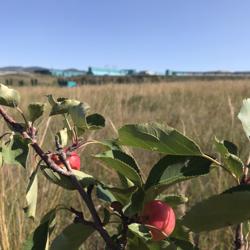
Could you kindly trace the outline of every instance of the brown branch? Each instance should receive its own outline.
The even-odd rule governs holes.
[[[66,168],[67,170],[70,174],[69,176],[73,185],[75,186],[82,198],[86,204],[90,212],[93,219],[96,230],[99,232],[107,244],[110,248],[111,249],[117,249],[113,241],[110,237],[106,230],[104,228],[100,218],[95,208],[94,204],[90,195],[84,190],[74,174],[73,173],[69,163],[66,157],[66,153],[64,152],[62,147],[59,142],[58,137],[55,137],[58,154],[59,158]]]
[[[35,151],[46,164],[50,168],[56,172],[70,178],[72,183],[78,191],[89,210],[93,219],[93,224],[111,250],[116,250],[120,249],[120,246],[116,246],[115,244],[103,226],[100,218],[95,208],[94,204],[92,200],[81,185],[72,171],[67,160],[66,159],[66,155],[62,148],[58,143],[58,147],[59,155],[60,159],[66,167],[67,171],[61,167],[57,166],[51,158],[51,154],[46,154],[38,144],[36,140],[35,136],[33,132],[29,130],[26,131],[24,127],[20,124],[16,122],[13,118],[8,115],[2,107],[0,107],[0,114],[6,122],[12,127],[14,131],[20,133],[25,139],[29,139],[32,147]]]

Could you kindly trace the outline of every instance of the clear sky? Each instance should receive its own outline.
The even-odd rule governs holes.
[[[33,65],[57,68],[75,67],[81,69],[91,66],[123,68],[147,69],[162,71],[166,69],[181,70],[250,70],[250,0],[0,0],[0,66],[18,65],[29,66]]]

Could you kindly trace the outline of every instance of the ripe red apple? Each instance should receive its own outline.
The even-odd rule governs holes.
[[[153,241],[159,241],[164,239],[172,233],[175,227],[176,217],[175,219],[175,214],[172,208],[168,204],[163,202],[159,200],[154,200],[145,204],[143,210],[141,218],[142,218],[142,223],[146,225],[150,231],[152,236]]]
[[[70,152],[66,152],[68,150],[63,150],[67,153],[67,160],[68,160],[71,167],[71,168],[76,170],[80,170],[80,157],[77,153],[77,152],[74,151],[69,153]],[[59,155],[53,154],[52,154],[51,158],[55,163],[61,167],[63,167],[63,163],[60,160],[58,156]]]

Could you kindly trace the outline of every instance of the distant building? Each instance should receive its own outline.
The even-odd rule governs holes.
[[[141,71],[136,75],[150,76],[158,75],[159,74],[153,71],[147,70],[143,70],[145,71]]]
[[[87,74],[89,75],[100,76],[124,76],[131,75],[135,74],[136,71],[132,69],[117,69],[103,68],[89,67],[88,70]]]
[[[69,81],[61,79],[59,79],[58,82],[59,86],[64,87],[72,88],[77,86],[77,83],[74,81]]]
[[[72,70],[59,70],[54,69],[50,70],[51,74],[56,77],[75,77],[79,76],[86,75],[86,71]]]

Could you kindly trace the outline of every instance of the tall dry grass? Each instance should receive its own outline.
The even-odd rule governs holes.
[[[22,98],[22,106],[23,110],[31,101],[46,101],[45,95],[51,93],[56,96],[76,98],[89,103],[93,112],[99,112],[107,118],[107,127],[95,134],[91,133],[85,137],[109,138],[116,136],[116,129],[126,123],[133,123],[153,121],[163,122],[176,128],[195,140],[206,153],[214,154],[213,145],[214,136],[234,141],[238,145],[242,158],[246,159],[249,149],[249,145],[242,130],[240,123],[236,117],[243,98],[250,96],[250,87],[247,80],[227,80],[209,82],[201,81],[152,84],[132,85],[119,85],[85,86],[73,89],[46,87],[27,87],[19,88]],[[85,209],[77,193],[66,191],[50,183],[42,175],[39,180],[39,197],[37,209],[37,217],[34,222],[26,218],[22,209],[25,205],[25,191],[29,175],[34,165],[31,156],[26,172],[22,167],[6,166],[0,169],[0,245],[2,250],[19,250],[22,243],[29,233],[34,229],[42,215],[51,208],[58,204],[71,204],[75,207]],[[230,179],[225,173],[215,169],[210,175],[193,181],[177,185],[173,190],[174,192],[185,193],[190,197],[190,202],[179,213],[183,213],[188,207],[197,201],[212,194],[218,193],[231,185]],[[208,250],[213,249],[231,249],[233,240],[234,228],[228,228],[198,235],[200,248]],[[108,183],[115,183],[117,179],[116,175],[98,162],[92,159],[91,155],[99,150],[90,146],[81,153],[83,170]],[[148,154],[141,150],[131,150],[145,174],[150,168],[159,158],[159,154]],[[45,136],[43,146],[47,150],[53,150],[53,133],[62,126],[60,120],[52,118]],[[85,244],[85,250],[101,249],[102,241],[98,235],[94,234]],[[72,219],[66,212],[60,212],[58,218],[58,225],[56,233],[60,232],[65,224],[71,223]],[[47,117],[39,125],[39,135],[41,139],[48,121]],[[1,131],[4,131],[3,123],[1,119]]]

